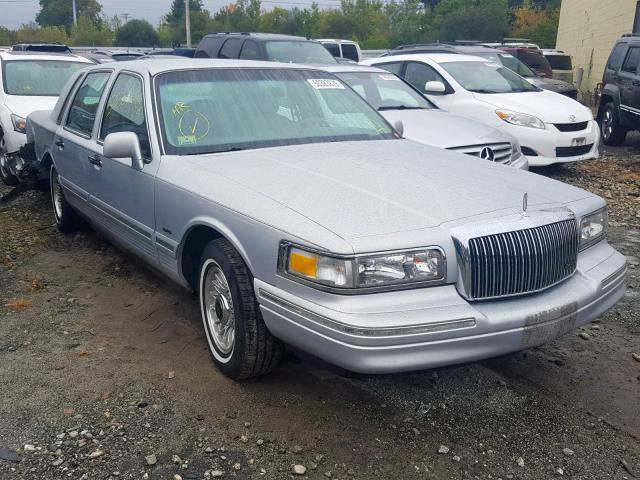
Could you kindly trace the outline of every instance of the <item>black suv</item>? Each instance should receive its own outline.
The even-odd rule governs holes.
[[[603,142],[608,145],[619,145],[624,141],[627,131],[640,129],[640,36],[628,34],[622,36],[616,43],[611,53],[604,71],[601,94],[597,118],[600,124]]]
[[[338,63],[331,54],[321,43],[301,37],[276,34],[254,33],[234,33],[229,32],[209,34],[203,37],[196,49],[194,58],[217,58],[274,61],[286,63],[317,64],[333,64]]]
[[[534,85],[540,88],[564,95],[577,101],[578,91],[574,85],[563,81],[539,76],[524,63],[519,59],[510,53],[497,48],[489,47],[479,44],[466,43],[454,44],[441,44],[427,44],[403,45],[388,52],[387,55],[398,55],[428,53],[441,53],[464,54],[478,56],[486,58],[491,61],[497,62],[514,71]]]

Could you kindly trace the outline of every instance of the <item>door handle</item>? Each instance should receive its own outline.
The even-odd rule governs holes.
[[[64,141],[60,139],[58,139],[55,143],[55,145],[62,149],[63,147],[64,149]]]
[[[92,165],[101,166],[102,164],[100,157],[97,155],[90,155],[92,156],[88,156],[88,160]]]

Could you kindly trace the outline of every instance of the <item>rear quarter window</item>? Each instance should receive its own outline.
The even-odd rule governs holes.
[[[194,55],[195,58],[216,58],[224,39],[223,37],[204,37],[201,41]]]

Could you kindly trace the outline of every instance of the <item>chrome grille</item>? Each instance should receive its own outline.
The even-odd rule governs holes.
[[[577,224],[575,218],[532,228],[482,236],[469,239],[468,248],[468,270],[470,274],[466,279],[465,289],[467,298],[475,300],[517,295],[539,291],[551,286],[572,275],[576,268],[578,248]]]
[[[493,161],[497,163],[508,164],[511,162],[512,146],[508,141],[503,143],[497,143],[473,145],[454,147],[447,148],[450,150],[481,158],[481,152],[485,147],[489,148],[493,151],[494,159]]]

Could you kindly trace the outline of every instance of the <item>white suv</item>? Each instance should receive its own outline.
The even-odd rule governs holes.
[[[597,158],[600,138],[599,130],[590,110],[576,101],[565,96],[538,88],[503,65],[489,61],[484,58],[458,54],[434,53],[401,55],[364,60],[362,64],[381,67],[404,78],[440,107],[451,112],[476,119],[510,133],[519,140],[523,154],[527,156],[530,166],[539,166]]]
[[[17,152],[26,142],[26,116],[35,110],[52,110],[56,103],[60,92],[71,75],[77,70],[92,64],[90,60],[70,54],[57,54],[8,51],[0,51],[0,178],[8,185],[16,185],[27,166]]]

